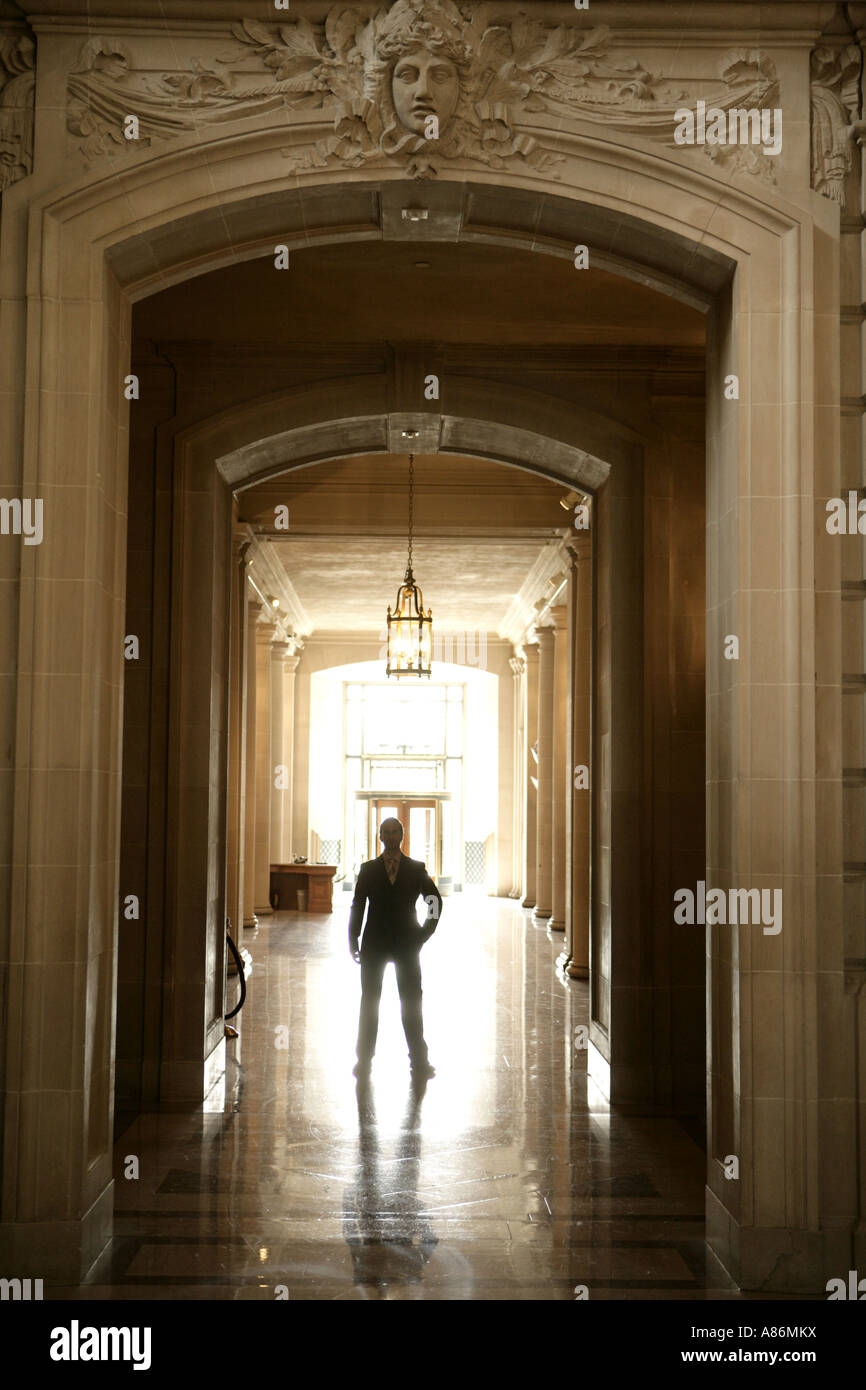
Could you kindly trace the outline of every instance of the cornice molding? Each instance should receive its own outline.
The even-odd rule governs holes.
[[[582,16],[584,23],[604,23],[625,41],[656,38],[672,34],[679,40],[684,36],[730,42],[730,28],[757,34],[772,34],[774,42],[788,38],[805,42],[823,31],[839,9],[834,0],[775,0],[770,4],[757,4],[752,0],[620,0],[592,0],[591,11]],[[224,34],[231,23],[246,17],[262,19],[263,0],[208,0],[208,19],[201,19],[201,0],[87,0],[87,11],[82,13],[82,0],[27,0],[26,10],[35,26],[81,31],[109,19],[121,27],[159,25],[165,32],[214,29]],[[532,12],[542,23],[557,24],[576,16],[572,0],[533,0]],[[322,22],[333,7],[332,0],[291,0],[291,13],[315,22]],[[526,0],[485,0],[484,7],[490,22],[497,23],[526,7]],[[366,16],[375,13],[382,0],[355,0],[353,8]],[[862,4],[850,7],[856,12],[864,10]]]
[[[437,343],[430,344],[429,353],[436,355],[441,366],[487,373],[493,368],[548,373],[553,370],[622,376],[623,372],[704,376],[706,351],[702,345],[609,344],[560,345],[553,343],[493,346],[489,343]],[[209,371],[216,366],[236,369],[243,360],[256,367],[260,362],[350,368],[353,372],[364,366],[383,364],[386,371],[392,353],[398,353],[404,345],[396,342],[361,344],[334,342],[312,344],[285,342],[224,342],[216,344],[211,340],[187,339],[158,344],[153,361],[164,365],[164,357],[177,367]]]
[[[556,541],[552,541],[543,547],[519,591],[514,597],[498,630],[498,635],[510,643],[515,648],[521,648],[528,639],[528,635],[539,622],[539,603],[544,608],[552,592],[550,580],[568,567],[567,542],[564,536]]]
[[[280,600],[279,621],[285,629],[291,628],[291,634],[287,632],[287,639],[292,635],[303,639],[313,631],[313,624],[305,610],[295,589],[272,547],[254,535],[247,553],[247,559],[251,561],[247,573],[266,597],[272,595]],[[273,610],[269,613],[273,621]]]

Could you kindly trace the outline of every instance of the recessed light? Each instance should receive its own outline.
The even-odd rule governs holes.
[[[417,261],[414,263],[416,268],[425,269],[431,268],[431,263],[428,261]]]

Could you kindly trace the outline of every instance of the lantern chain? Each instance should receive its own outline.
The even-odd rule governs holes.
[[[410,453],[409,458],[409,519],[408,542],[408,562],[407,575],[412,576],[412,552],[413,530],[414,498],[414,454]]]

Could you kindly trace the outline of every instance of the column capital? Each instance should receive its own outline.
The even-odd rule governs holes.
[[[256,640],[259,645],[263,646],[270,645],[277,631],[276,624],[269,620],[266,610],[260,612],[257,620],[256,633]]]
[[[568,610],[566,605],[559,605],[549,610],[549,615],[552,621],[551,631],[564,631],[567,626]]]
[[[592,534],[588,531],[583,531],[570,538],[566,545],[566,549],[569,555],[572,567],[580,569],[583,565],[590,562],[592,549]]]
[[[512,673],[516,678],[522,676],[525,670],[525,661],[523,657],[517,656],[509,657],[509,663]]]
[[[297,654],[293,655],[288,655],[284,660],[285,669],[292,674],[296,672],[300,659],[300,655]]]
[[[254,545],[255,537],[252,528],[244,523],[234,524],[232,531],[232,554],[235,561],[245,568],[249,563],[250,557],[249,553]]]

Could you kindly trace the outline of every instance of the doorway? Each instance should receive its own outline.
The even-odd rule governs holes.
[[[384,819],[397,818],[404,827],[404,836],[401,847],[404,855],[424,861],[431,876],[437,877],[441,871],[441,802],[437,799],[380,796],[369,800],[368,827],[368,842],[369,858],[374,858],[380,853],[379,828]]]

